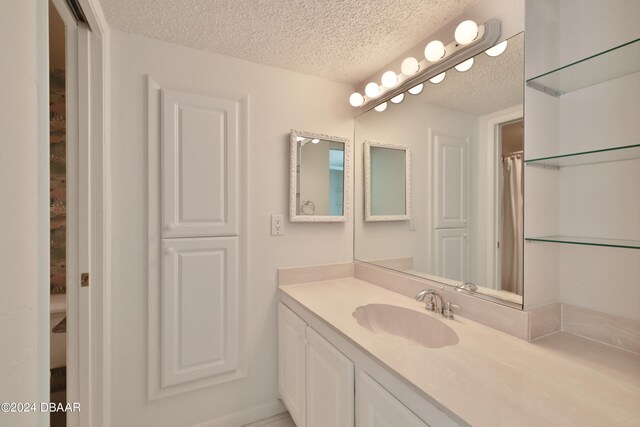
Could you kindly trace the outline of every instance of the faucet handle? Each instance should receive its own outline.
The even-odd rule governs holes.
[[[429,296],[428,300],[425,304],[425,309],[431,311],[435,311],[436,309],[436,303],[435,305],[433,294],[430,293],[428,296]]]
[[[435,310],[435,306],[433,296],[433,290],[429,289],[423,289],[416,295],[415,299],[420,302],[424,301],[426,298],[425,309],[428,310],[433,311]]]
[[[442,313],[445,318],[452,319],[454,318],[454,310],[460,310],[460,307],[457,305],[449,303],[451,302],[446,302]]]

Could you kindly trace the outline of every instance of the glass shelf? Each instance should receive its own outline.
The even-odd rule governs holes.
[[[593,164],[635,159],[640,159],[640,143],[634,145],[615,147],[606,149],[566,154],[554,156],[525,160],[525,164],[529,165],[558,168],[568,166],[573,166]]]
[[[529,237],[524,240],[531,241],[546,242],[566,244],[570,244],[594,246],[612,247],[636,249],[640,249],[640,240],[634,240],[611,239],[599,238],[577,237],[573,236],[546,236],[542,237]]]
[[[527,80],[528,86],[554,96],[560,96],[567,93],[640,71],[640,38],[576,62]]]

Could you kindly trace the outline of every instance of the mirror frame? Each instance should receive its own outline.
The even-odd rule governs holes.
[[[411,161],[410,148],[404,145],[378,142],[365,140],[363,145],[364,147],[364,174],[365,196],[365,222],[396,221],[406,221],[411,219]],[[371,212],[371,147],[385,148],[405,151],[405,215],[373,215]]]
[[[348,216],[350,211],[351,199],[350,189],[352,172],[351,159],[352,146],[349,138],[333,136],[319,133],[300,131],[292,129],[290,136],[290,178],[289,201],[289,222],[346,222]],[[301,215],[297,213],[297,204],[296,195],[298,190],[297,185],[297,176],[298,146],[297,137],[301,137],[341,143],[344,145],[343,208],[343,215],[338,216],[320,215]]]

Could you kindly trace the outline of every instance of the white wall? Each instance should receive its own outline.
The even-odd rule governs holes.
[[[47,32],[48,24],[46,0],[25,0],[20,2],[0,1],[0,50],[3,56],[3,64],[0,68],[0,127],[2,134],[0,149],[0,254],[0,368],[0,402],[47,402],[49,398],[49,205],[49,126]],[[25,426],[48,425],[48,413],[12,414],[0,413],[0,426]]]
[[[113,425],[183,426],[227,416],[231,425],[252,421],[232,414],[255,409],[260,405],[277,405],[277,341],[276,332],[277,268],[348,261],[352,259],[352,219],[344,223],[306,224],[285,224],[283,237],[270,237],[270,214],[288,212],[289,166],[289,132],[290,128],[351,138],[353,122],[347,100],[351,88],[345,85],[115,31],[111,39],[112,118],[111,141],[112,243],[112,413]],[[248,94],[249,135],[248,160],[248,261],[247,306],[248,377],[242,380],[150,402],[147,401],[147,294],[146,259],[147,202],[146,74],[150,74],[161,87],[175,90],[221,96],[230,91]]]
[[[627,239],[640,239],[640,193],[636,183],[640,181],[640,169],[637,160],[624,162],[568,168],[558,171],[527,167],[525,178],[525,236],[556,234]],[[556,154],[591,150],[636,143],[640,125],[637,119],[640,115],[640,72],[555,98],[527,88],[525,100],[525,153],[527,159]],[[554,301],[560,301],[608,313],[640,320],[640,288],[637,281],[640,276],[640,254],[637,250],[541,244],[525,244],[525,304],[527,308]],[[640,3],[633,0],[617,0],[610,2],[567,0],[527,1],[526,54],[525,75],[529,78],[640,37]]]
[[[561,171],[559,190],[559,229],[562,235],[626,239],[640,241],[640,159],[626,161],[568,168]],[[565,95],[560,100],[560,152],[572,152],[606,148],[637,143],[640,129],[640,72]],[[629,249],[567,247],[561,250],[559,271],[560,301],[616,315],[640,320],[640,251]]]

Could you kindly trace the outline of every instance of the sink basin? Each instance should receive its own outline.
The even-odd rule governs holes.
[[[459,340],[454,330],[443,322],[429,315],[398,306],[383,304],[370,304],[356,308],[353,315],[360,325],[375,333],[388,334],[404,338],[423,346],[430,348],[440,348],[457,344]]]

